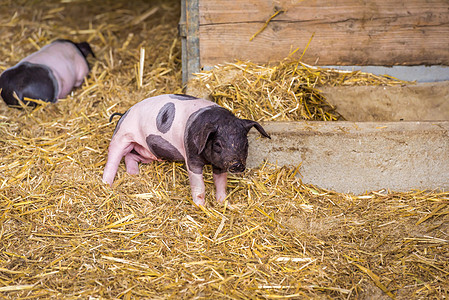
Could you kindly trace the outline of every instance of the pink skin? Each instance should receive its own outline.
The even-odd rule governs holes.
[[[196,205],[200,206],[204,206],[205,204],[205,186],[203,176],[202,174],[196,174],[188,170],[189,179],[193,201]]]
[[[214,181],[216,189],[216,198],[220,203],[224,203],[223,202],[226,197],[227,176],[227,175],[226,171],[225,173],[217,174],[214,173],[213,176]]]
[[[132,107],[124,118],[119,124],[119,128],[114,135],[109,146],[108,156],[103,175],[103,181],[111,186],[117,172],[121,159],[125,156],[126,171],[131,174],[139,174],[138,162],[149,163],[155,160],[159,160],[149,149],[145,138],[151,134],[160,136],[169,142],[177,149],[184,159],[188,168],[187,158],[184,143],[184,136],[187,121],[190,115],[200,109],[217,104],[203,99],[191,100],[179,100],[171,98],[167,95],[162,95],[155,97],[143,100]],[[169,101],[175,104],[176,113],[171,128],[165,133],[160,132],[157,128],[156,123],[156,118],[160,109]],[[193,200],[196,205],[204,206],[205,202],[205,188],[203,175],[194,173],[188,169],[189,178]],[[216,196],[218,201],[222,202],[226,196],[226,173],[218,175],[214,175],[214,180],[217,192]],[[130,153],[133,149],[141,155]]]
[[[81,52],[77,49],[75,45],[69,42],[61,41],[56,41],[43,47],[38,51],[28,56],[20,61],[22,62],[26,61],[32,63],[46,65],[51,69],[58,83],[59,89],[58,99],[65,98],[74,87],[79,87],[88,73],[89,69],[86,61]]]

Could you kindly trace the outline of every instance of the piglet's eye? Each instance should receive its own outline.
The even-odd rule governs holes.
[[[213,145],[213,148],[214,152],[219,153],[221,153],[222,149],[221,143],[217,142],[216,141]]]

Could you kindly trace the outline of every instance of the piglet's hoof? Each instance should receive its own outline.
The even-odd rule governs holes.
[[[225,199],[226,199],[226,195],[227,197],[226,193],[216,193],[216,198],[219,203],[223,204]]]
[[[194,196],[193,197],[193,201],[195,205],[200,206],[205,206],[205,194],[204,193]]]

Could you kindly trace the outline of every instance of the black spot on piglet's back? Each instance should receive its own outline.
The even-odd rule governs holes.
[[[146,140],[149,150],[159,159],[171,161],[180,161],[185,159],[180,152],[169,142],[160,136],[151,134],[147,136]]]
[[[170,102],[166,104],[160,109],[160,110],[156,118],[156,125],[159,131],[163,133],[165,133],[169,131],[172,125],[173,121],[174,120],[176,111],[174,103]]]
[[[181,100],[194,100],[199,99],[193,96],[182,94],[171,94],[168,96],[172,99]]]

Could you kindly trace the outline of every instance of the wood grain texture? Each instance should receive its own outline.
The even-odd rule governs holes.
[[[308,63],[322,65],[405,65],[436,64],[449,65],[449,0],[406,0],[400,1],[374,0],[370,1],[354,0],[327,1],[323,0],[306,0],[302,1],[286,0],[273,1],[263,0],[230,1],[222,0],[199,0],[199,29],[201,66],[207,66],[239,59],[262,63],[281,60],[297,48],[304,49],[311,36],[316,34],[302,61]],[[271,21],[266,29],[250,42],[250,37],[259,30],[265,22],[276,10],[286,10]]]

